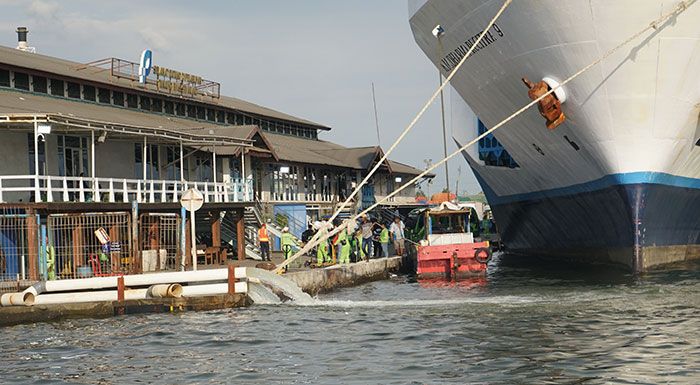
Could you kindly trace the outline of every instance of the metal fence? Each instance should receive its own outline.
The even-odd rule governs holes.
[[[178,270],[182,262],[181,241],[181,218],[179,214],[164,213],[145,213],[140,215],[139,220],[139,253],[143,272],[157,271]]]
[[[38,216],[25,214],[0,214],[0,281],[8,281],[35,280],[39,278],[38,264],[39,248],[38,225]]]
[[[84,278],[88,277],[117,275],[138,272],[140,268],[140,261],[135,260],[131,252],[132,239],[131,228],[131,214],[126,212],[105,213],[53,214],[48,216],[47,221],[48,236],[47,271],[48,279]]]

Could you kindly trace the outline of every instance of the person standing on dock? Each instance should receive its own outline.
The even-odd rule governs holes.
[[[292,235],[289,231],[289,227],[285,227],[282,229],[281,240],[281,247],[284,257],[285,262],[293,253],[293,247],[295,243]],[[285,266],[285,273],[287,270],[287,266]]]
[[[365,214],[362,219],[361,231],[362,243],[362,251],[368,259],[372,255],[373,243],[373,227],[374,225]]]
[[[261,255],[263,261],[271,261],[270,255],[269,240],[269,235],[265,223],[263,223],[258,231],[258,245],[260,249]]]
[[[317,255],[317,266],[320,267],[325,263],[331,262],[331,260],[330,256],[328,252],[329,248],[328,247],[328,240],[324,240],[318,244],[316,253]]]
[[[339,250],[338,255],[338,263],[341,264],[346,263],[350,264],[350,243],[348,237],[348,228],[346,227],[339,232],[337,237],[335,243]]]
[[[404,239],[404,232],[405,226],[403,222],[397,215],[394,219],[394,223],[391,224],[389,231],[391,232],[394,243],[394,247],[396,255],[402,256],[404,251],[404,245],[403,247]]]
[[[382,229],[379,236],[379,241],[381,245],[381,247],[382,253],[384,257],[388,257],[389,243],[389,230],[383,225],[381,225]]]

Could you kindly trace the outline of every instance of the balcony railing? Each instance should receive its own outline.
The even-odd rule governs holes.
[[[245,202],[253,200],[253,185],[252,180],[235,179],[231,182],[196,182],[165,180],[146,180],[110,178],[75,177],[65,176],[3,175],[0,179],[0,202],[17,202],[21,200],[30,200],[36,202],[106,202],[111,203],[136,201],[140,203],[155,203],[178,202],[183,192],[190,188],[195,188],[203,194],[205,203],[214,202]]]

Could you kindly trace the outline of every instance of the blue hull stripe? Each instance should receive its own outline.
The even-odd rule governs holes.
[[[526,201],[574,195],[601,190],[612,186],[644,184],[651,184],[693,189],[700,189],[700,179],[677,176],[665,173],[651,172],[634,172],[630,173],[621,173],[608,175],[596,180],[575,185],[548,190],[503,196],[498,196],[485,182],[477,173],[477,178],[485,192],[491,205],[498,205]]]

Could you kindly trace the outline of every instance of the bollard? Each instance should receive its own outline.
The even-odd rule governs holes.
[[[117,279],[117,299],[119,303],[123,303],[125,300],[124,292],[125,288],[124,281],[124,277],[120,275]]]

